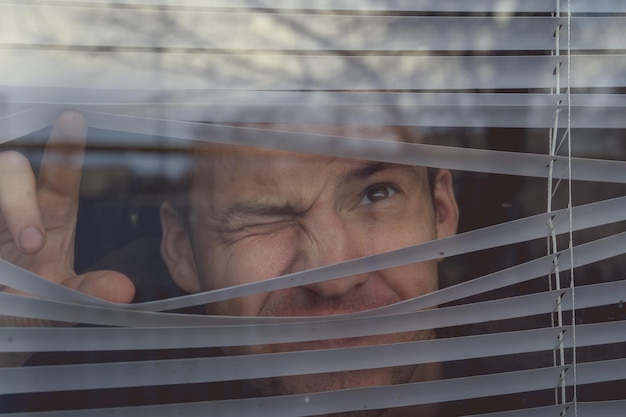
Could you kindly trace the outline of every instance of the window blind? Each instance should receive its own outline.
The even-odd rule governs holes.
[[[166,295],[125,305],[100,300],[55,284],[7,262],[0,262],[0,285],[30,293],[31,298],[0,292],[0,315],[78,323],[75,327],[0,327],[1,353],[41,352],[53,358],[29,366],[0,368],[2,416],[201,415],[307,416],[438,403],[441,415],[538,416],[619,416],[626,405],[626,323],[623,309],[626,202],[625,119],[626,103],[626,4],[618,0],[432,1],[259,1],[136,0],[118,1],[0,1],[0,139],[6,148],[23,148],[36,166],[41,139],[64,109],[80,110],[90,127],[89,146],[106,161],[86,159],[85,174],[110,160],[109,153],[126,154],[132,167],[155,153],[158,163],[143,170],[175,172],[192,143],[202,141],[454,170],[456,192],[461,208],[461,229],[456,236],[261,281],[196,294]],[[443,258],[439,290],[389,306],[349,314],[311,317],[248,317],[189,314],[178,309]],[[172,402],[162,398],[128,399],[137,387],[155,387],[157,394],[201,384],[233,384],[250,379],[438,363],[448,371],[431,381],[266,397],[229,398],[217,395]],[[429,329],[437,329],[438,339],[394,344],[252,355],[217,355],[214,348],[357,337]],[[327,134],[293,132],[270,124],[396,126],[429,137],[428,143],[402,143]],[[77,235],[77,254],[97,249],[108,217],[90,217],[84,242]],[[106,363],[90,359],[96,350],[112,356]],[[163,196],[145,193],[146,206]],[[134,209],[129,224],[143,221]],[[69,399],[83,396],[89,400],[78,405]],[[69,352],[70,359],[55,360],[60,352]],[[173,352],[155,359],[154,351]],[[87,360],[71,361],[81,353]]]

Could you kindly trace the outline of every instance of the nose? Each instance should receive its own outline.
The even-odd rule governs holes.
[[[299,240],[297,257],[294,263],[294,272],[309,269],[330,265],[361,257],[367,254],[364,249],[365,243],[358,235],[358,231],[344,222],[335,214],[325,217],[316,222],[304,222],[302,229],[302,235]],[[369,274],[359,274],[307,285],[303,286],[321,297],[330,298],[338,298],[347,295],[354,289],[368,281]]]

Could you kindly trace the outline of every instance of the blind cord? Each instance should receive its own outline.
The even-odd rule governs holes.
[[[565,379],[566,375],[565,360],[565,353],[563,343],[563,331],[558,334],[558,345],[553,354],[553,361],[554,365],[563,367],[559,377],[559,382],[555,390],[555,404],[559,404],[566,405],[566,388]],[[555,159],[553,158],[549,166],[548,186],[547,195],[547,211],[551,212],[553,208],[552,201],[560,184],[560,180],[553,186],[554,178],[554,163]],[[561,109],[557,108],[555,114],[554,127],[550,133],[549,144],[549,152],[551,157],[554,157],[558,151],[557,139],[559,128],[559,118]],[[556,309],[552,316],[552,325],[560,327],[563,326],[562,302],[562,295],[559,295],[556,300]],[[558,244],[552,221],[549,221],[548,254],[554,255],[558,252]],[[554,70],[555,78],[555,88],[551,91],[559,96],[561,94],[560,75],[561,63],[557,62]],[[554,289],[561,290],[559,259],[555,255],[554,265]],[[554,33],[555,45],[553,55],[559,57],[560,55],[560,36],[561,24],[559,19]],[[557,18],[561,18],[560,0],[556,0],[556,9],[554,14]],[[555,104],[559,106],[563,104],[560,98]],[[552,289],[552,276],[549,277],[550,283],[550,289]],[[561,414],[565,413],[566,407]]]
[[[572,150],[571,117],[571,0],[567,0],[568,9],[567,12],[567,89],[566,93],[567,97],[567,130],[568,152],[568,203],[569,223],[570,227],[569,234],[569,251],[571,263],[570,266],[570,283],[572,303],[572,351],[573,393],[572,401],[574,410],[574,416],[578,417],[577,386],[577,357],[576,353],[577,349],[576,340],[576,316],[575,293],[574,257],[573,250],[573,228],[572,195]]]

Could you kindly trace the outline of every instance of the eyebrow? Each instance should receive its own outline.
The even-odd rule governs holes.
[[[342,182],[347,182],[355,180],[365,179],[379,172],[389,168],[393,166],[398,166],[394,164],[379,162],[372,162],[361,167],[355,168],[347,172],[344,176]]]
[[[371,176],[379,172],[389,169],[402,169],[411,172],[418,180],[420,176],[414,166],[384,162],[371,162],[364,166],[353,169],[347,172],[343,177],[342,182],[347,182],[366,179]]]
[[[267,217],[281,217],[294,216],[301,213],[289,203],[281,204],[265,203],[257,201],[240,201],[232,204],[225,212],[225,218],[228,221],[239,218],[243,218],[252,216]],[[379,161],[368,163],[366,165],[351,169],[343,174],[340,182],[345,184],[354,181],[366,179],[371,176],[386,169],[397,168],[404,168],[409,169],[418,176],[412,167],[399,164],[380,162]]]
[[[244,201],[240,202],[236,202],[227,209],[225,215],[226,219],[241,218],[251,216],[269,217],[290,216],[297,214],[297,210],[288,203],[280,205],[269,203],[265,203],[254,201]]]

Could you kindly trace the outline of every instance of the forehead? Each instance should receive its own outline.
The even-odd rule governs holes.
[[[224,145],[208,146],[195,154],[192,181],[192,188],[205,193],[212,193],[214,198],[218,195],[235,197],[238,195],[258,192],[265,193],[269,190],[276,193],[287,188],[304,189],[325,177],[337,177],[341,172],[369,162],[322,155],[298,153],[286,151],[255,148],[251,147]]]
[[[390,181],[411,182],[411,187],[416,190],[427,190],[425,168],[335,157],[322,154],[308,154],[243,146],[203,143],[195,150],[194,167],[188,196],[192,211],[203,214],[204,221],[217,224],[228,221],[228,214],[239,207],[288,207],[292,210],[303,210],[318,201],[320,205],[330,204],[342,204],[362,192],[367,183],[373,181]],[[306,133],[394,141],[407,141],[407,136],[402,134],[402,130],[386,127],[297,126],[281,126],[283,131],[305,133],[304,139],[300,134],[300,140],[307,140]],[[419,138],[412,138],[417,142]]]
[[[339,158],[323,155],[323,148],[319,154],[306,154],[241,146],[207,143],[198,143],[194,150],[194,166],[192,180],[192,188],[201,189],[205,192],[225,193],[224,187],[235,186],[240,189],[263,186],[298,186],[309,183],[315,178],[331,176],[360,164],[371,164],[371,162]],[[358,126],[324,125],[256,124],[252,125],[238,125],[243,127],[305,134],[304,138],[300,134],[298,140],[309,140],[306,134],[312,134],[311,140],[315,140],[315,135],[340,136],[388,141],[419,142],[419,136],[409,136],[405,129],[387,126]]]

